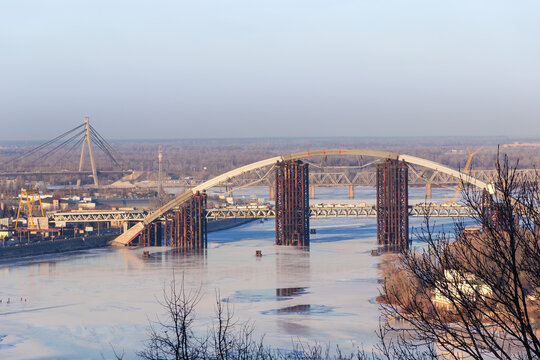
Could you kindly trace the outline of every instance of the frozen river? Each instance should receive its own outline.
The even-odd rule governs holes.
[[[111,344],[120,351],[124,350],[128,359],[134,358],[147,336],[148,320],[163,312],[157,302],[161,298],[164,285],[171,280],[174,272],[178,280],[183,274],[187,288],[202,288],[203,298],[198,308],[198,317],[204,325],[214,313],[216,290],[234,306],[235,315],[241,320],[253,320],[258,334],[264,334],[267,343],[277,347],[290,347],[291,339],[315,339],[347,346],[361,344],[368,347],[376,341],[375,331],[379,320],[378,305],[373,301],[379,293],[377,262],[382,258],[370,256],[371,250],[376,248],[376,224],[374,219],[315,219],[310,225],[318,231],[312,236],[310,250],[274,246],[274,221],[254,222],[233,229],[209,234],[209,246],[206,253],[177,254],[162,248],[151,248],[152,257],[142,258],[142,249],[105,248],[0,264],[0,359],[112,359]],[[345,202],[346,189],[320,189],[312,202]],[[356,189],[357,201],[374,202],[374,189]],[[442,198],[454,195],[450,190],[433,189],[434,197]],[[423,189],[410,189],[411,199],[423,199]],[[452,219],[437,219],[437,223],[451,227]],[[422,219],[411,219],[411,226],[421,226]],[[254,256],[258,248],[264,255],[260,258]]]

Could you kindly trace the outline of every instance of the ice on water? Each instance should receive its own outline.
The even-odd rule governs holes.
[[[253,320],[259,335],[265,334],[266,343],[279,347],[290,347],[291,339],[315,339],[347,346],[364,344],[365,349],[376,342],[375,332],[379,318],[378,306],[373,300],[379,293],[377,264],[380,258],[371,256],[371,250],[376,248],[375,219],[313,219],[311,227],[317,229],[309,250],[274,246],[274,221],[254,222],[233,229],[209,234],[209,246],[206,252],[179,253],[160,248],[151,248],[152,257],[142,258],[142,249],[126,249],[110,248],[40,257],[36,259],[10,262],[0,264],[0,357],[12,359],[64,359],[112,358],[112,346],[126,353],[126,358],[133,358],[144,342],[148,328],[148,321],[163,312],[158,303],[165,285],[175,276],[179,282],[183,277],[187,288],[202,288],[203,298],[198,309],[198,317],[202,325],[208,324],[213,316],[216,297],[223,299],[232,305],[239,320]],[[316,189],[317,198],[311,202],[374,202],[374,188],[356,188],[356,200],[345,200],[347,189],[323,189]],[[423,189],[410,189],[411,203],[423,201]],[[451,191],[433,189],[434,197],[442,198],[454,195]],[[451,227],[452,219],[436,221]],[[412,225],[419,226],[422,219],[413,219]],[[255,257],[255,250],[261,249],[263,257]]]

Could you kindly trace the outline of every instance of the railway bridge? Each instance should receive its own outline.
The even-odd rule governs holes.
[[[101,211],[52,212],[48,214],[49,222],[58,223],[83,223],[114,222],[136,222],[141,221],[152,212],[148,210],[110,210]],[[206,209],[205,214],[207,221],[226,219],[249,218],[253,219],[276,218],[276,209],[274,205],[265,204],[263,205],[236,205]],[[372,204],[320,204],[310,205],[309,218],[360,217],[367,217],[372,218],[377,216],[377,207]],[[427,214],[431,217],[472,217],[472,211],[469,207],[458,205],[444,205],[431,203],[409,206],[408,215],[414,217],[423,217]],[[157,220],[163,221],[165,216]]]
[[[377,234],[378,244],[405,250],[408,246],[408,218],[409,214],[408,197],[408,170],[411,165],[423,167],[456,178],[458,182],[468,183],[482,190],[497,194],[496,190],[485,182],[461,172],[432,161],[404,154],[366,149],[331,149],[297,153],[274,157],[243,166],[204,182],[184,192],[157,210],[147,214],[138,222],[112,241],[113,245],[125,246],[134,243],[141,245],[150,245],[156,231],[160,231],[166,244],[186,248],[196,248],[205,247],[207,239],[206,232],[207,216],[213,212],[206,209],[206,190],[248,173],[269,168],[267,174],[273,170],[275,175],[274,187],[275,208],[272,213],[276,219],[276,245],[309,246],[309,223],[310,215],[315,214],[309,204],[309,166],[302,159],[329,156],[361,156],[379,158],[385,160],[377,165],[376,176],[377,199],[372,214],[377,217]]]

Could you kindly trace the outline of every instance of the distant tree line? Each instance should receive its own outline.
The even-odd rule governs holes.
[[[277,155],[326,148],[370,148],[409,154],[435,161],[457,169],[464,167],[469,153],[484,145],[484,148],[473,157],[472,169],[494,169],[497,156],[497,146],[493,139],[485,138],[474,139],[444,138],[395,139],[373,138],[335,138],[263,139],[243,139],[221,140],[210,139],[166,141],[128,141],[114,142],[122,169],[146,172],[156,177],[158,166],[158,149],[161,144],[163,151],[163,169],[168,177],[193,177],[199,179],[207,179],[246,164]],[[34,146],[26,145],[13,146],[0,148],[0,171],[22,170],[41,171],[78,170],[79,148],[42,158],[38,156],[21,162],[7,162],[17,156],[29,150]],[[540,152],[538,147],[510,147],[503,150],[510,159],[521,159],[519,168],[535,168],[540,162]],[[325,159],[312,160],[328,166],[360,166],[374,159],[362,159],[350,157],[329,157]],[[97,166],[101,170],[120,170],[97,148],[94,152]],[[72,176],[46,177],[48,182],[70,184],[77,180]],[[90,165],[86,159],[84,169],[89,171]],[[110,181],[117,180],[120,176],[110,177]],[[92,179],[88,178],[83,182],[90,183]],[[43,180],[37,177],[33,180]]]

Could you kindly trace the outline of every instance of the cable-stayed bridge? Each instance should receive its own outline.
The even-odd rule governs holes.
[[[91,176],[95,186],[99,186],[99,175],[107,175],[128,173],[131,171],[124,171],[118,160],[120,156],[116,150],[108,143],[90,123],[89,118],[85,117],[83,123],[32,149],[14,157],[0,164],[0,168],[4,169],[8,166],[17,166],[18,164],[35,165],[54,156],[61,158],[71,156],[80,146],[80,152],[78,170],[38,171],[15,170],[9,171],[0,171],[0,176],[9,177],[17,176],[50,175],[73,175],[78,176],[77,185],[81,185],[81,178],[84,176]],[[93,149],[93,145],[100,149],[118,170],[100,171],[96,165]],[[90,165],[90,171],[83,170],[86,150],[88,154]]]

